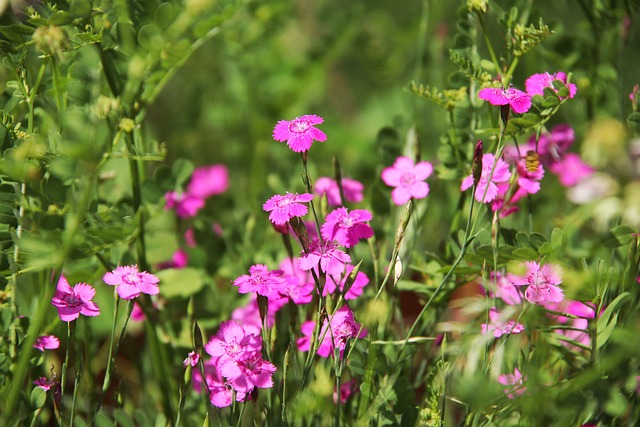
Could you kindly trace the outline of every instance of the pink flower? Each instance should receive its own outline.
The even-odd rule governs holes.
[[[351,396],[359,391],[359,387],[358,387],[356,379],[351,379],[341,384],[340,389],[340,403],[344,405]],[[338,399],[338,395],[337,391],[334,386],[333,399],[334,404],[337,404]]]
[[[589,176],[595,171],[595,169],[583,162],[578,154],[569,153],[564,156],[564,158],[558,162],[553,164],[550,169],[552,173],[558,175],[561,184],[566,187],[571,187],[576,185]]]
[[[69,322],[77,319],[80,314],[91,317],[100,315],[100,310],[96,304],[91,301],[95,294],[95,289],[86,283],[78,283],[72,289],[64,276],[60,276],[56,291],[50,303],[57,308],[59,316],[62,321]]]
[[[259,310],[256,294],[252,294],[251,300],[244,306],[238,307],[231,313],[231,319],[243,327],[246,331],[250,331],[255,334],[260,334],[262,327],[262,321]],[[280,307],[276,305],[272,304],[270,299],[268,306],[267,313],[267,326],[272,327],[275,322],[275,315]]]
[[[531,97],[524,92],[511,87],[507,89],[495,88],[485,88],[479,91],[478,95],[480,99],[487,101],[491,104],[497,106],[509,105],[514,112],[520,114],[527,112],[531,106]]]
[[[136,265],[130,266],[121,266],[110,272],[105,273],[102,280],[107,284],[113,286],[117,286],[117,293],[122,299],[129,300],[136,298],[142,293],[151,295],[155,295],[159,293],[159,289],[158,284],[159,280],[155,275],[145,272],[139,272]]]
[[[528,270],[525,276],[517,276],[509,274],[508,278],[511,283],[517,286],[528,286],[525,292],[525,298],[531,303],[543,305],[550,302],[552,303],[561,301],[565,298],[562,289],[557,286],[562,282],[558,274],[554,271],[554,267],[548,264],[542,265],[536,262],[524,262]]]
[[[408,157],[401,157],[397,158],[393,166],[385,168],[382,172],[381,176],[383,181],[389,186],[396,187],[392,192],[392,200],[397,205],[402,205],[408,202],[412,198],[418,199],[425,198],[429,193],[429,185],[424,181],[431,175],[433,168],[429,162],[423,161],[414,165],[413,160]]]
[[[310,303],[313,297],[313,292],[315,288],[315,284],[311,279],[309,273],[300,269],[297,262],[292,259],[288,258],[281,262],[280,268],[285,274],[286,283],[280,287],[279,293],[289,298],[296,304],[306,304]]]
[[[137,302],[134,302],[134,304],[131,315],[131,320],[135,322],[141,322],[145,320],[146,318],[144,312],[140,306]]]
[[[194,247],[198,244],[195,238],[194,232],[192,228],[190,228],[185,231],[184,236],[185,242],[188,247]]]
[[[316,115],[305,115],[297,118],[290,121],[282,120],[277,123],[273,131],[273,139],[280,142],[286,142],[290,149],[295,152],[304,152],[309,150],[314,140],[321,142],[326,141],[327,137],[325,133],[313,126],[323,123],[324,119]]]
[[[326,194],[327,200],[329,206],[344,206],[340,194],[340,190],[337,183],[334,179],[327,177],[319,177],[314,184],[314,191],[320,198]],[[358,203],[362,201],[364,197],[363,195],[364,185],[358,181],[350,178],[342,178],[341,181],[342,188],[346,201],[352,203]]]
[[[523,325],[512,320],[505,321],[505,319],[502,319],[499,312],[495,308],[491,308],[489,312],[489,324],[484,323],[480,326],[483,334],[493,331],[494,336],[499,339],[502,335],[519,334],[524,330],[524,325]]]
[[[203,199],[223,193],[228,189],[229,183],[228,170],[226,166],[222,164],[215,164],[215,165],[200,167],[194,170],[187,188],[187,193],[192,197]]]
[[[279,289],[286,281],[282,278],[283,271],[279,270],[270,271],[266,265],[258,264],[250,267],[249,270],[249,275],[243,275],[235,279],[233,283],[234,286],[238,286],[238,292],[243,294],[253,292],[271,298],[275,297]]]
[[[488,203],[495,199],[498,194],[498,183],[508,182],[511,177],[508,164],[499,158],[497,161],[494,169],[495,156],[490,153],[485,153],[482,159],[482,172],[474,194],[476,200],[482,203]],[[460,190],[464,191],[473,186],[473,175],[470,175],[463,180]]]
[[[180,269],[185,268],[188,264],[188,256],[187,252],[182,249],[178,249],[173,255],[170,261],[163,262],[157,265],[157,270],[168,269],[173,269],[171,268]]]
[[[325,318],[319,337],[320,343],[317,352],[317,354],[323,357],[328,357],[338,348],[341,359],[348,340],[354,338],[362,338],[366,336],[368,332],[364,328],[360,331],[361,325],[355,321],[354,316],[348,306],[341,306],[331,317],[330,322]],[[297,346],[300,351],[309,351],[315,325],[314,321],[309,321],[302,324],[301,330],[304,336],[297,340]]]
[[[195,216],[201,208],[202,209],[205,205],[205,201],[198,197],[185,193],[181,194],[173,191],[165,193],[165,197],[166,201],[165,210],[167,210],[175,208],[178,216],[182,218],[189,218]]]
[[[191,351],[183,362],[183,366],[186,367],[189,365],[192,367],[194,367],[198,364],[200,356],[195,351]]]
[[[516,305],[522,303],[522,296],[520,292],[518,287],[514,286],[505,276],[498,272],[494,274],[497,276],[495,282],[496,286],[495,297],[502,299],[507,305]],[[494,273],[490,272],[490,277],[493,282]]]
[[[263,204],[263,210],[267,212],[271,212],[269,216],[270,221],[275,225],[281,225],[287,223],[292,217],[301,217],[307,214],[308,210],[307,206],[300,204],[303,203],[308,202],[313,199],[313,195],[306,193],[300,194],[287,192],[285,195],[275,195],[273,196]]]
[[[271,363],[263,359],[258,352],[249,358],[243,360],[237,364],[241,374],[230,377],[229,380],[234,389],[241,392],[249,393],[256,388],[271,388],[273,385],[273,373],[278,369]]]
[[[49,381],[46,377],[41,377],[36,380],[32,383],[37,387],[38,387],[46,391],[48,391],[57,383],[53,380]]]
[[[354,265],[347,265],[345,275],[335,277],[331,275],[327,275],[325,285],[323,291],[323,296],[333,293],[338,287],[342,293],[344,292],[344,288],[349,277],[354,269]],[[345,300],[351,300],[355,299],[363,293],[363,289],[369,283],[369,279],[365,273],[359,271],[356,275],[355,279],[347,292],[344,296]]]
[[[534,164],[526,157],[519,160],[516,165],[517,177],[517,181],[519,188],[523,190],[525,194],[536,194],[540,189],[540,181],[544,176],[544,169],[541,163],[537,159],[537,164]],[[532,151],[527,153],[527,156],[538,156]]]
[[[525,86],[527,94],[532,97],[535,95],[544,95],[544,88],[552,88],[556,93],[558,92],[554,87],[552,83],[555,80],[560,80],[567,86],[567,77],[565,73],[561,72],[554,74],[546,73],[534,74],[527,79],[525,83]],[[575,84],[568,84],[569,93],[568,98],[573,98],[577,92],[577,88]]]
[[[46,349],[55,349],[59,348],[60,344],[59,339],[53,335],[46,336],[41,336],[37,338],[35,343],[34,343],[33,347],[41,351],[42,353]]]
[[[324,272],[331,275],[341,275],[345,268],[345,264],[351,263],[351,257],[347,254],[337,248],[335,242],[324,241],[322,242],[316,239],[309,245],[309,253],[303,254],[299,259],[299,265],[302,270],[307,271],[319,267]]]
[[[504,392],[509,399],[513,399],[517,396],[522,395],[526,391],[526,387],[523,383],[526,379],[516,367],[513,374],[503,374],[499,376],[497,380],[500,384],[505,385]]]
[[[327,215],[324,223],[321,228],[322,237],[326,240],[335,240],[341,245],[349,248],[356,245],[360,239],[367,239],[373,236],[373,229],[366,223],[372,219],[372,215],[370,211],[366,210],[354,210],[349,212],[347,208],[342,207],[336,209]]]
[[[556,319],[559,323],[563,324],[570,323],[571,328],[576,328],[576,330],[569,329],[565,330],[561,329],[555,329],[557,333],[571,340],[587,346],[591,345],[590,335],[588,331],[589,319],[595,319],[595,309],[590,305],[574,300],[565,300],[559,303],[551,303],[545,304],[545,307],[554,311],[566,313],[578,318],[570,318],[553,314],[550,314],[551,317]],[[562,344],[571,349],[579,349],[568,341],[561,340]]]

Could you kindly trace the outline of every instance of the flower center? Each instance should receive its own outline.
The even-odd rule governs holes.
[[[310,126],[310,124],[307,120],[303,120],[295,119],[289,126],[289,131],[295,133],[303,133],[307,131]]]
[[[416,181],[415,176],[413,173],[409,172],[404,172],[400,178],[400,182],[401,186],[406,187],[411,187]]]
[[[82,305],[82,300],[79,298],[74,294],[68,294],[63,297],[63,300],[68,307],[78,307]]]
[[[137,281],[138,283],[138,278],[137,274],[133,273],[128,273],[122,276],[123,283],[124,282],[130,285],[136,285]]]

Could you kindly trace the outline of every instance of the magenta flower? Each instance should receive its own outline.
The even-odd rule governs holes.
[[[351,262],[351,256],[338,249],[336,243],[327,241],[321,242],[315,238],[309,246],[309,252],[305,254],[303,253],[299,259],[299,265],[302,270],[307,271],[319,267],[321,271],[331,275],[338,276],[342,274],[345,269],[345,265]]]
[[[511,87],[507,89],[495,88],[485,88],[479,91],[478,95],[480,99],[484,100],[495,106],[509,105],[515,113],[520,114],[527,112],[531,106],[531,98],[527,93]]]
[[[595,169],[584,162],[582,160],[578,154],[571,153],[567,153],[563,159],[553,164],[550,168],[551,172],[557,175],[562,186],[569,187],[573,187],[594,173]]]
[[[491,272],[490,277],[493,283],[494,277],[494,273],[496,278],[495,281],[496,286],[495,295],[491,294],[490,293],[491,297],[496,297],[501,299],[508,305],[516,305],[522,303],[522,296],[520,292],[518,287],[513,285],[505,276],[498,272]]]
[[[309,150],[314,140],[321,142],[326,141],[327,137],[325,133],[314,126],[323,123],[324,119],[316,115],[305,115],[297,118],[290,121],[282,120],[277,123],[273,131],[273,139],[280,142],[286,142],[290,149],[295,152],[305,152]]]
[[[331,294],[338,288],[343,292],[347,281],[355,266],[348,264],[344,275],[335,277],[331,275],[327,275],[325,285],[323,291],[323,296]],[[362,294],[364,289],[369,283],[369,279],[365,273],[359,271],[356,275],[355,279],[348,291],[344,296],[345,300],[354,300]]]
[[[354,338],[362,338],[366,336],[368,332],[364,328],[360,331],[361,325],[357,323],[351,310],[346,306],[342,306],[333,315],[329,321],[325,319],[319,336],[320,342],[317,352],[317,354],[323,357],[328,357],[333,354],[334,349],[338,348],[341,359],[348,340]],[[297,342],[298,349],[301,351],[309,351],[315,325],[313,321],[304,322],[301,328],[303,335]]]
[[[278,289],[286,282],[282,276],[283,272],[280,270],[276,270],[270,271],[266,265],[258,264],[250,267],[249,270],[249,275],[243,275],[235,279],[233,283],[234,286],[238,286],[238,292],[243,294],[253,292],[271,298],[277,296]]]
[[[285,274],[286,283],[279,290],[280,294],[289,298],[296,304],[302,305],[310,303],[313,297],[313,292],[315,288],[315,285],[308,272],[300,269],[297,262],[292,259],[288,258],[281,262],[280,268]]]
[[[525,194],[536,194],[540,189],[540,182],[543,177],[545,172],[542,164],[538,162],[537,165],[533,165],[527,161],[526,157],[519,160],[516,165],[517,177],[517,183],[520,189],[522,189]],[[511,202],[515,204],[515,201]]]
[[[273,373],[277,370],[275,366],[268,361],[263,359],[259,353],[257,353],[237,364],[240,370],[240,374],[230,377],[229,382],[235,390],[242,392],[249,393],[256,388],[271,388],[273,385]]]
[[[498,183],[508,182],[511,177],[508,164],[499,158],[494,166],[495,156],[490,153],[485,153],[482,159],[482,171],[481,176],[477,184],[474,195],[476,200],[482,203],[488,203],[495,199],[498,194]],[[470,175],[463,180],[460,190],[464,191],[473,186],[473,175]]]
[[[340,190],[337,183],[334,179],[327,177],[319,177],[314,184],[314,191],[320,198],[326,194],[327,200],[329,206],[343,206],[343,202],[340,194]],[[364,197],[363,193],[364,185],[358,181],[350,178],[342,178],[341,181],[342,188],[346,201],[352,203],[358,203],[362,201]]]
[[[135,322],[141,322],[145,320],[146,318],[145,314],[140,305],[136,302],[134,302],[134,305],[131,314],[131,320]]]
[[[203,199],[216,195],[224,193],[229,188],[229,183],[228,168],[222,164],[215,164],[215,165],[200,167],[194,170],[187,188],[187,193],[192,197]]]
[[[166,269],[180,269],[185,268],[188,264],[188,253],[182,249],[178,249],[173,255],[171,260],[160,263],[155,267],[159,270]]]
[[[517,396],[522,395],[526,391],[526,387],[523,382],[526,380],[526,376],[523,376],[521,372],[515,367],[513,374],[503,374],[498,377],[497,381],[501,384],[508,387],[504,387],[504,392],[509,399],[513,399]]]
[[[340,389],[340,402],[344,405],[352,395],[358,392],[359,388],[356,379],[351,379],[341,384]],[[338,398],[338,394],[336,389],[334,386],[333,399],[334,404],[337,404]]]
[[[46,349],[55,349],[59,348],[60,344],[59,339],[53,335],[46,336],[41,336],[37,338],[35,343],[34,343],[33,347],[41,351],[42,353]]]
[[[36,380],[32,383],[37,387],[38,387],[46,391],[48,391],[57,383],[53,380],[49,381],[46,377],[41,377]]]
[[[543,305],[546,303],[554,303],[562,301],[564,298],[563,290],[558,286],[562,281],[552,266],[548,264],[542,265],[536,262],[524,262],[528,270],[525,276],[517,276],[509,274],[508,278],[511,283],[517,286],[528,286],[525,292],[525,298],[531,303]]]
[[[481,326],[482,333],[486,334],[492,331],[496,339],[503,335],[518,334],[524,330],[524,325],[521,324],[512,320],[506,320],[501,317],[499,312],[495,308],[491,308],[489,312],[489,324],[483,323]]]
[[[64,276],[60,276],[56,291],[50,303],[57,308],[59,316],[62,321],[69,322],[77,319],[80,314],[91,317],[100,315],[100,310],[96,304],[91,301],[95,294],[95,289],[86,283],[78,283],[72,289]]]
[[[155,275],[145,272],[139,272],[136,265],[130,266],[121,266],[110,272],[105,273],[102,280],[107,284],[113,286],[117,286],[116,290],[118,294],[122,299],[129,300],[136,298],[142,293],[151,295],[155,295],[159,293],[159,289],[158,284],[159,280]]]
[[[535,95],[544,95],[544,89],[548,87],[552,89],[557,93],[558,92],[554,87],[552,83],[555,80],[561,80],[569,90],[568,98],[573,98],[577,92],[577,88],[575,84],[571,84],[567,85],[567,77],[565,73],[561,72],[554,74],[546,73],[534,74],[527,79],[525,83],[526,92],[531,98]]]
[[[175,208],[177,215],[181,218],[189,218],[197,215],[198,211],[205,206],[205,201],[198,197],[185,193],[181,194],[173,191],[165,193],[165,198],[166,202],[165,206],[165,210],[169,210]]]
[[[183,362],[183,366],[186,367],[189,365],[194,368],[198,363],[200,358],[199,354],[194,351],[191,351]]]
[[[307,193],[300,194],[287,192],[285,195],[275,195],[273,196],[263,204],[263,211],[270,212],[269,219],[275,225],[281,225],[286,223],[294,217],[301,217],[307,214],[308,209],[303,203],[311,201],[314,195]]]
[[[366,210],[352,210],[350,213],[347,208],[342,207],[336,209],[327,215],[325,222],[321,228],[322,237],[326,240],[335,240],[341,245],[349,248],[356,245],[360,239],[367,239],[373,236],[373,229],[366,223],[372,219],[372,215],[370,211]]]
[[[429,193],[429,185],[424,181],[431,175],[433,168],[429,162],[423,161],[414,165],[413,160],[408,157],[401,156],[396,159],[393,166],[385,168],[382,172],[381,176],[386,185],[396,187],[392,192],[392,200],[397,205],[402,205],[408,202],[412,198],[418,199],[425,198]]]
[[[256,294],[252,294],[250,301],[244,306],[238,307],[234,309],[231,315],[231,319],[244,328],[249,333],[259,335],[262,328],[262,321],[259,310]],[[275,315],[280,307],[273,305],[269,299],[267,314],[267,326],[272,327],[275,322]]]
[[[570,326],[576,329],[556,329],[556,333],[571,340],[579,343],[587,347],[591,345],[590,335],[588,329],[589,319],[595,319],[595,310],[592,306],[582,302],[573,300],[565,300],[559,303],[549,303],[544,306],[550,310],[566,313],[576,317],[570,318],[553,314],[548,315],[562,324],[570,323]],[[564,340],[560,342],[567,347],[575,350],[579,350],[579,348]]]

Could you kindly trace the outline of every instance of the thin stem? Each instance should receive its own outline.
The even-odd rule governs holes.
[[[113,350],[114,346],[116,330],[120,299],[114,287],[114,308],[112,325],[111,329],[109,349],[106,369],[101,392],[93,416],[92,425],[95,425],[95,417],[100,410],[105,396],[111,381],[111,375],[114,356]]]
[[[477,14],[479,23],[482,31],[485,42],[489,51],[490,56],[495,67],[498,72],[501,70],[499,62],[495,53],[491,42],[488,36],[481,14]]]

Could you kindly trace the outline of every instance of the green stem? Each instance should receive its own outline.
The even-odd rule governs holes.
[[[73,344],[73,334],[75,327],[75,321],[71,322],[67,322],[67,345],[65,353],[65,359],[62,368],[60,384],[60,388],[61,392],[60,393],[62,399],[64,396],[64,392],[66,381],[67,371],[69,364],[70,350]]]
[[[112,325],[111,329],[109,349],[106,369],[101,392],[94,413],[91,425],[94,425],[97,414],[100,410],[105,396],[111,381],[111,375],[114,356],[113,348],[114,348],[117,321],[119,309],[120,299],[114,287],[114,308]]]
[[[477,14],[479,23],[482,31],[485,42],[489,51],[490,56],[494,65],[498,73],[501,69],[496,55],[491,42],[488,36],[481,14]]]

